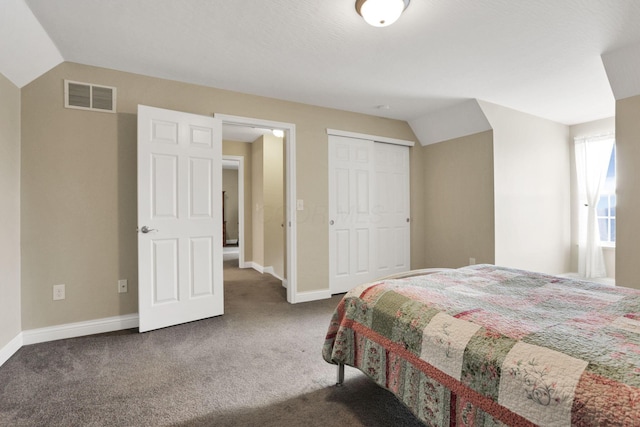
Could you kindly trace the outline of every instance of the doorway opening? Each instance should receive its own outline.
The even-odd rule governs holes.
[[[286,123],[234,116],[215,114],[222,121],[223,137],[223,173],[231,177],[233,172],[225,172],[224,162],[229,161],[227,170],[233,170],[234,166],[233,162],[238,162],[238,192],[245,190],[243,195],[239,196],[238,221],[238,246],[237,255],[239,268],[252,268],[262,273],[269,273],[281,280],[286,289],[287,301],[295,304],[297,292],[296,280],[297,274],[296,265],[295,174],[295,125]],[[226,240],[232,245],[234,233],[232,214],[227,220],[228,236]],[[281,198],[274,197],[272,189],[258,196],[261,186],[279,189]],[[225,246],[228,258],[233,257],[234,250]],[[274,164],[281,161],[280,172],[274,171]],[[259,248],[267,248],[274,256],[261,252]],[[253,144],[258,139],[258,144],[250,148],[238,144]],[[255,174],[264,179],[253,179]],[[252,182],[247,180],[250,171]],[[225,209],[229,198],[225,198]]]

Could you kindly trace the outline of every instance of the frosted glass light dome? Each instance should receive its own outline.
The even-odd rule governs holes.
[[[371,25],[377,27],[384,27],[393,24],[401,15],[405,8],[405,0],[365,0],[360,6],[358,11],[366,22]]]

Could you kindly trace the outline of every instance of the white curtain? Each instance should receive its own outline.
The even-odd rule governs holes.
[[[600,236],[597,218],[597,205],[599,200],[601,187],[605,180],[614,142],[613,134],[592,138],[575,138],[575,154],[577,178],[579,195],[579,248],[578,271],[581,276],[587,278],[605,277],[606,273],[602,249],[600,245]]]

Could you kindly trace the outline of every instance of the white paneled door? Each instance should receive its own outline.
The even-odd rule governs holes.
[[[382,143],[374,143],[374,168],[375,172],[374,201],[372,223],[374,234],[374,276],[377,278],[407,271],[410,267],[410,208],[409,147]]]
[[[329,135],[329,241],[330,287],[332,294],[346,292],[355,286],[384,276],[409,270],[409,228],[409,147],[374,142],[369,140]]]
[[[139,331],[143,332],[223,314],[223,289],[221,177],[221,124],[219,119],[139,105],[138,110],[138,257],[139,279]]]
[[[372,251],[372,240],[373,234],[371,216],[371,200],[373,195],[374,159],[373,145],[370,141],[331,135],[329,139],[329,228],[330,286],[332,294],[346,292],[359,283],[363,283],[371,278],[374,270]]]

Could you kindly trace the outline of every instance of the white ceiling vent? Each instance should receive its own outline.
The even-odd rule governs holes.
[[[70,108],[96,111],[111,112],[116,112],[116,88],[72,81],[65,80],[65,107]]]

